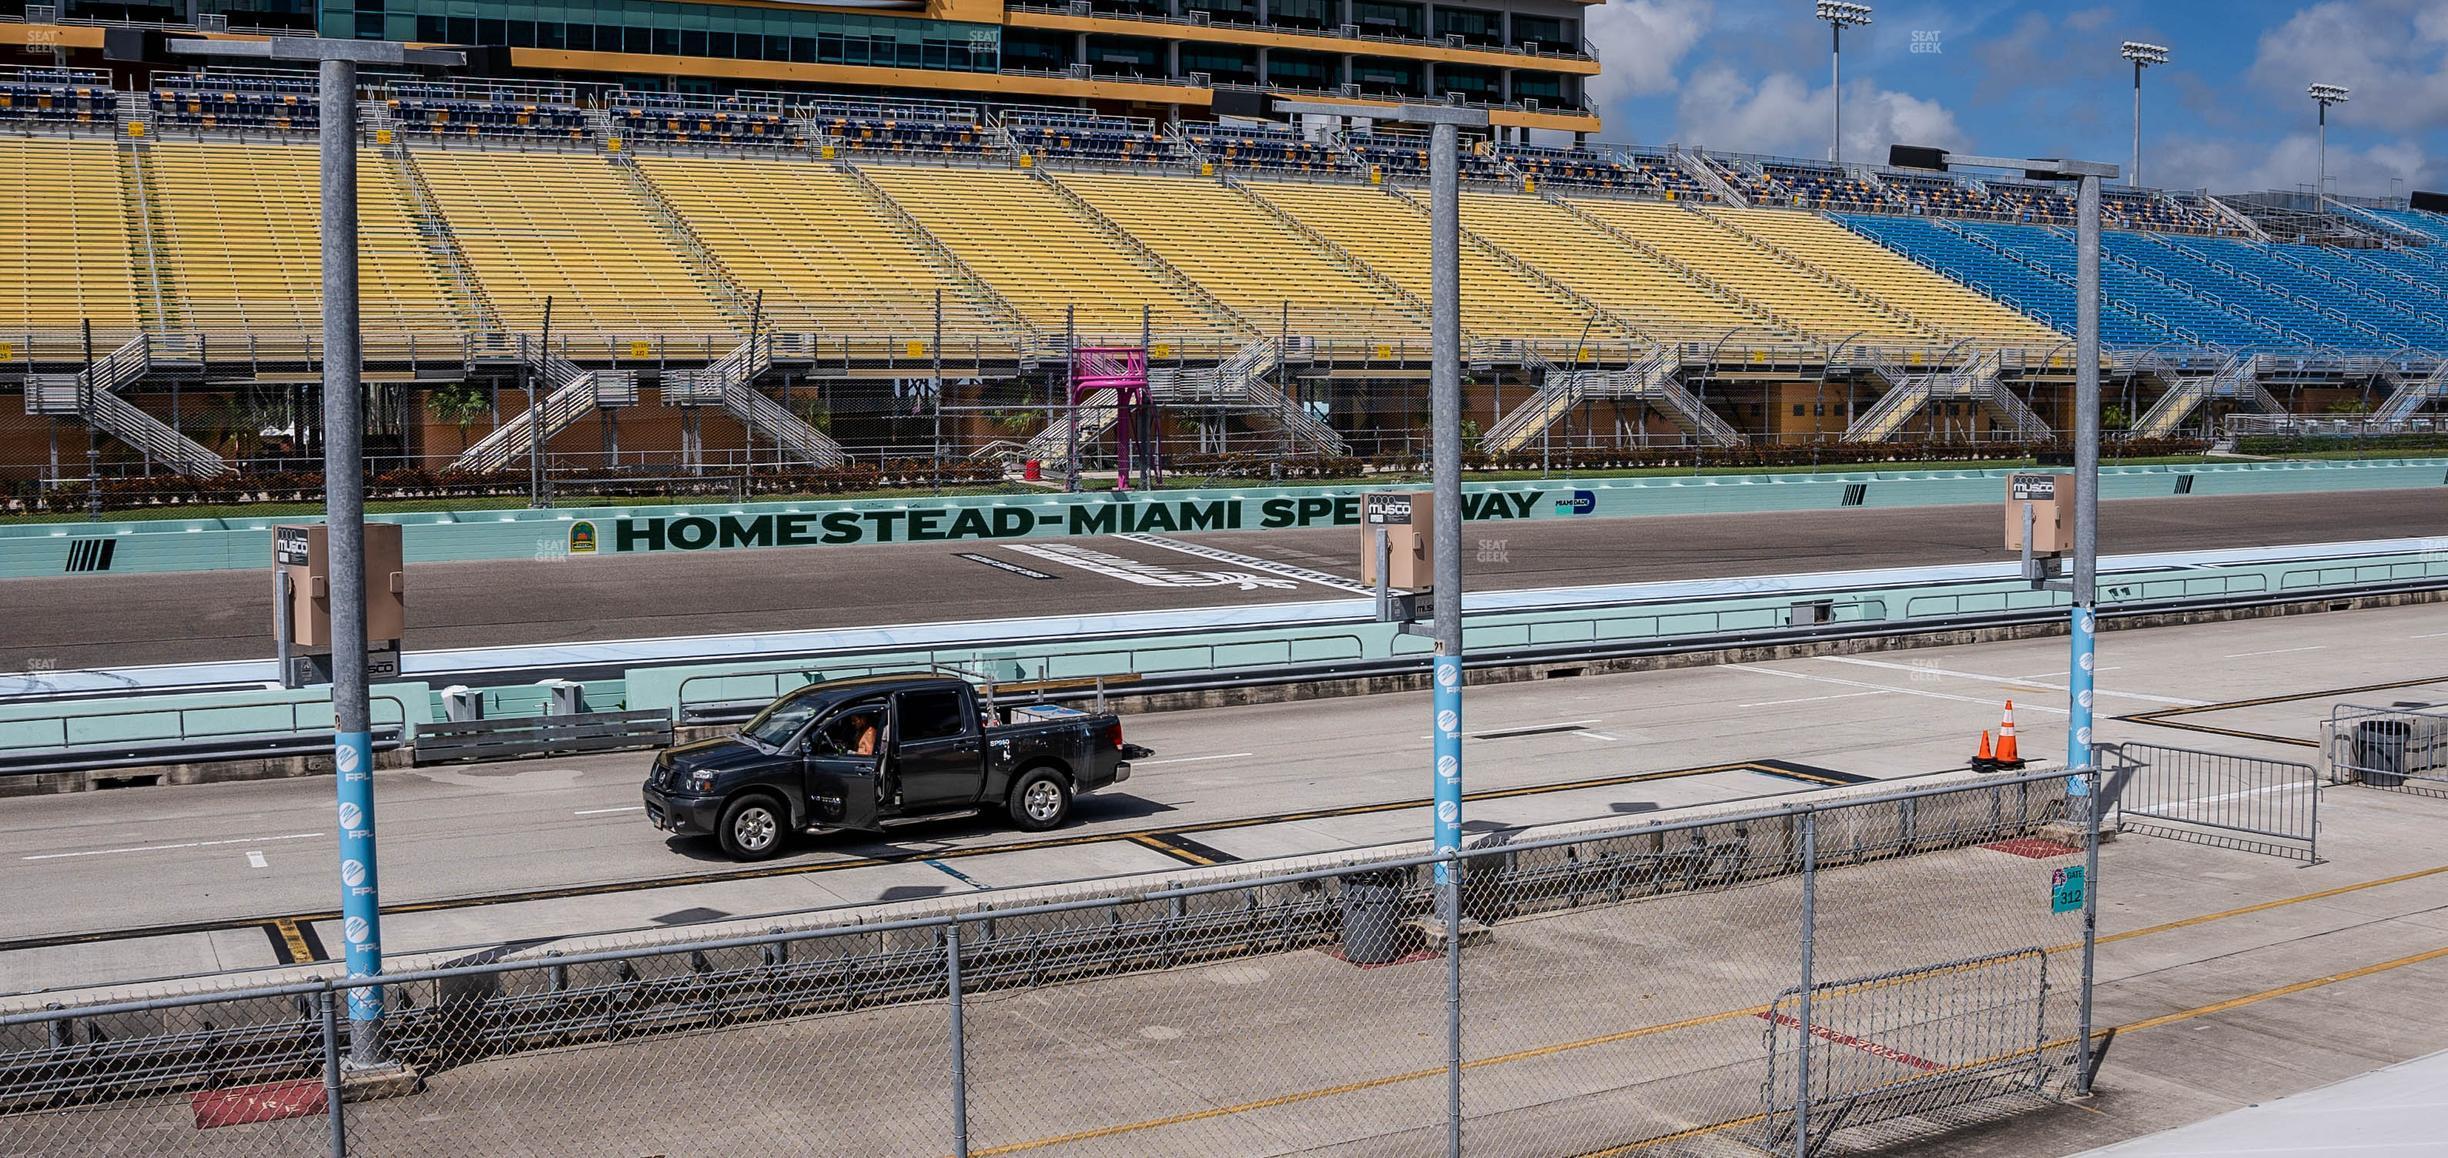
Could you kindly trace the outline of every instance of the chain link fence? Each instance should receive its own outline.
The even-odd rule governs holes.
[[[2093,775],[2033,774],[1859,790],[1789,808],[1710,808],[1682,821],[1583,821],[1532,839],[1495,833],[1457,856],[1453,896],[1434,883],[1435,856],[1386,859],[1117,895],[558,955],[513,947],[458,965],[383,978],[381,1040],[394,1069],[356,1068],[349,997],[369,983],[330,980],[17,1012],[0,1017],[0,1154],[225,1155],[487,1153],[705,1153],[780,1147],[880,1155],[1267,1153],[1322,1147],[1389,1153],[1824,1153],[1891,1142],[1953,1115],[2006,1113],[2082,1081],[2097,833],[2070,820]],[[1448,901],[1461,906],[1453,937],[1439,917]]]

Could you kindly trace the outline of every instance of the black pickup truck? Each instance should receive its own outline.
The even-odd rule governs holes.
[[[1147,749],[1124,743],[1119,717],[1058,709],[982,707],[976,687],[957,677],[911,674],[870,676],[821,682],[788,693],[753,718],[735,736],[672,746],[657,755],[643,789],[647,817],[658,829],[681,835],[713,835],[736,860],[761,860],[777,853],[791,833],[838,830],[881,832],[887,825],[1001,809],[1026,832],[1052,829],[1067,820],[1074,796],[1122,782],[1130,776],[1130,761],[1151,755]]]

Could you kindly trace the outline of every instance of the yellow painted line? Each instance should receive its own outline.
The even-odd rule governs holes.
[[[1214,865],[1216,861],[1175,845],[1151,834],[1135,834],[1129,838],[1132,843],[1136,843],[1165,855],[1170,858],[1201,866]]]
[[[285,917],[273,920],[272,926],[288,949],[293,963],[311,963],[318,960],[307,942],[296,919]]]
[[[1095,1128],[972,1152],[980,1156],[1018,1153],[1262,1110],[1440,1076],[1448,1071],[1440,1066],[1236,1104]],[[2445,865],[2152,925],[2098,938],[2098,944],[2129,940],[2448,873]],[[1759,1015],[1772,1007],[1762,1004],[1466,1061],[1462,1068],[1469,1070],[1553,1055]],[[2448,947],[2360,969],[2117,1027],[2114,1032],[2127,1033],[2180,1021],[2448,955]],[[1750,1116],[1630,1143],[1587,1156],[1617,1154],[1763,1121],[1765,1114]],[[2078,940],[2044,950],[2053,955],[2080,950]],[[2073,1037],[2048,1042],[2043,1048],[2072,1044]]]

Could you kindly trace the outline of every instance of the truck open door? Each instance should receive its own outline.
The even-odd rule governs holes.
[[[812,823],[828,827],[881,833],[877,778],[880,758],[835,753],[811,754],[805,758],[806,794]]]

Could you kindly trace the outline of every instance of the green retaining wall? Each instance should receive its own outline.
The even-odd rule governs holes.
[[[731,502],[377,515],[375,519],[403,524],[406,561],[422,563],[929,541],[983,541],[1131,532],[1171,533],[1355,525],[1359,494],[1378,487],[1357,484],[1313,487],[1243,487],[1137,493],[1046,494],[752,503]],[[1966,504],[2001,502],[2003,469],[1786,473],[1466,483],[1466,515],[1483,520],[1647,516]],[[83,573],[154,573],[267,567],[271,527],[312,517],[246,518],[0,525],[0,579]],[[2111,499],[2415,488],[2448,485],[2448,457],[2412,459],[2110,467],[2102,471],[2102,496]]]

